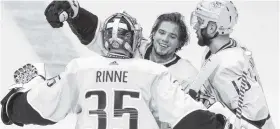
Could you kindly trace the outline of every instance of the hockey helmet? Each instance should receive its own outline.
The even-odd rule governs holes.
[[[231,33],[235,24],[237,23],[238,17],[238,13],[236,8],[232,2],[231,1],[221,0],[208,0],[206,1],[204,0],[198,4],[195,10],[195,11],[192,12],[190,21],[191,26],[196,30],[200,28],[201,29],[207,27],[208,22],[211,21],[215,22],[217,25],[217,32],[222,35]]]

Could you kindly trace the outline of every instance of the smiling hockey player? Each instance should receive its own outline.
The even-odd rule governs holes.
[[[246,58],[246,54],[249,50],[245,47],[235,41],[234,39],[230,38],[230,34],[233,30],[234,25],[237,23],[238,17],[237,9],[231,1],[221,0],[213,0],[209,1],[201,1],[192,13],[190,21],[197,34],[198,42],[199,46],[206,46],[207,48],[203,57],[203,67],[213,62],[218,61],[218,65],[209,76],[209,77],[204,85],[198,93],[198,99],[204,103],[206,107],[210,107],[216,100],[222,103],[233,112],[242,115],[242,119],[260,128],[269,129],[273,128],[271,122],[271,118],[268,109],[264,93],[263,93],[261,84],[252,57]],[[249,65],[248,69],[246,66],[247,62]],[[240,86],[244,84],[244,88]]]

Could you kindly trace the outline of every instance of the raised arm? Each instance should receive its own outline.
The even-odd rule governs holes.
[[[74,1],[54,1],[49,4],[45,10],[45,15],[48,22],[53,28],[58,28],[62,27],[64,22],[67,21],[72,31],[77,37],[83,45],[84,45],[89,49],[101,55],[105,55],[106,53],[102,44],[102,34],[100,30],[101,24],[101,22],[96,15],[79,6],[79,4],[77,1],[73,0]]]

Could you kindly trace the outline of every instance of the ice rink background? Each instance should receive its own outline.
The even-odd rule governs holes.
[[[46,8],[48,1],[1,1],[1,53],[0,86],[1,90],[0,95],[2,99],[7,92],[8,87],[13,81],[12,77],[14,70],[28,62],[43,62],[47,64],[50,74],[54,75],[60,72],[68,61],[76,57],[93,54],[77,42],[79,42],[69,28],[66,23],[62,29],[54,29],[49,26],[45,19],[44,10]],[[275,124],[279,120],[279,73],[279,36],[279,3],[275,1],[274,2],[258,1],[250,2],[236,1],[235,4],[239,13],[239,20],[232,35],[237,41],[245,45],[253,51],[253,56],[262,81],[265,94],[267,98],[272,118]],[[121,10],[125,10],[137,19],[144,29],[144,36],[148,37],[152,26],[157,16],[165,12],[170,12],[177,11],[181,13],[185,16],[186,21],[189,27],[189,19],[191,11],[195,8],[197,1],[191,1],[163,2],[148,1],[142,2],[136,1],[132,2],[122,1],[108,1],[104,2],[98,1],[93,2],[85,1],[81,1],[79,5],[98,15],[100,19],[104,19],[110,15]],[[197,41],[195,33],[189,28],[191,35],[190,44],[179,52],[180,56],[189,60],[199,69],[202,53],[204,49],[197,46]],[[75,121],[75,116],[70,114],[66,119],[55,125],[45,127],[31,126],[24,127],[29,129],[50,129],[63,128],[74,129]],[[6,126],[1,122],[0,127],[6,129],[15,129],[21,127],[13,126]],[[277,129],[280,127],[276,125]]]

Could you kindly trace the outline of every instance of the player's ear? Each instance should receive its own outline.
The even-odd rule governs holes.
[[[183,41],[179,41],[179,44],[178,42],[177,47],[175,51],[176,52],[181,49],[184,43]]]
[[[216,33],[217,29],[217,24],[214,22],[210,21],[207,26],[207,33],[210,35],[214,35]]]

